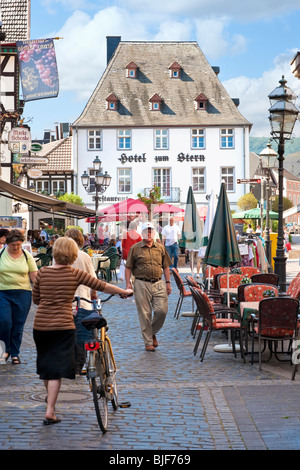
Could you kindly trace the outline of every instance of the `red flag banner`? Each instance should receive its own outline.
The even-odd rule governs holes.
[[[28,101],[54,97],[58,96],[59,86],[57,63],[53,39],[39,39],[37,40],[33,40],[17,41],[17,50],[24,101]]]

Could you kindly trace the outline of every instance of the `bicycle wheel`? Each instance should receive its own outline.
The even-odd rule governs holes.
[[[109,393],[109,398],[112,404],[114,410],[118,410],[118,396],[116,378],[116,369],[112,355],[112,352],[110,343],[107,338],[105,341],[105,345],[104,350],[106,366],[107,382],[107,386]]]
[[[95,354],[95,358],[96,376],[90,379],[91,388],[93,396],[94,405],[99,426],[103,433],[106,432],[108,425],[108,411],[107,400],[105,392],[105,375],[103,366],[101,363],[102,358],[101,354],[98,350]]]

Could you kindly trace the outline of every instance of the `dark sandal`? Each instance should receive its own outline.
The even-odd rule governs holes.
[[[45,418],[43,421],[43,424],[46,425],[50,425],[58,423],[62,422],[61,421],[61,419],[59,418],[53,419],[49,418]]]
[[[11,363],[14,364],[20,364],[21,362],[19,357],[14,357],[13,359],[12,357]]]

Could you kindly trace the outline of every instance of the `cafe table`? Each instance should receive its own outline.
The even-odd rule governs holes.
[[[91,258],[95,272],[98,268],[98,262],[101,261],[101,268],[108,268],[110,265],[110,258],[102,254],[93,254]]]

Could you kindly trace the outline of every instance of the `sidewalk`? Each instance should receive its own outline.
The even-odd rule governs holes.
[[[287,363],[280,363],[274,359],[259,371],[258,364],[243,363],[239,355],[235,358],[232,353],[215,353],[213,346],[227,341],[222,333],[213,335],[203,363],[193,353],[194,341],[190,332],[192,318],[183,316],[175,320],[174,312],[178,297],[176,286],[172,279],[173,292],[169,299],[169,311],[165,324],[158,337],[159,346],[154,354],[144,351],[134,300],[114,298],[105,305],[104,313],[109,325],[109,332],[118,365],[118,381],[119,401],[131,401],[131,408],[121,408],[114,413],[110,407],[110,430],[104,435],[99,430],[86,378],[79,375],[75,381],[64,381],[57,406],[57,414],[63,419],[60,424],[48,427],[42,424],[45,407],[45,390],[35,371],[35,350],[32,338],[32,324],[36,307],[32,307],[25,329],[21,353],[22,365],[14,366],[9,363],[0,367],[0,445],[2,450],[88,450],[127,451],[150,450],[159,451],[226,450],[272,450],[276,449],[293,450],[300,449],[300,414],[298,400],[300,392],[300,369],[294,381],[291,381],[291,366]],[[289,280],[299,272],[299,260],[287,260],[287,276]],[[188,300],[183,306],[183,311],[192,310]],[[179,270],[183,276],[190,270],[186,267]]]

